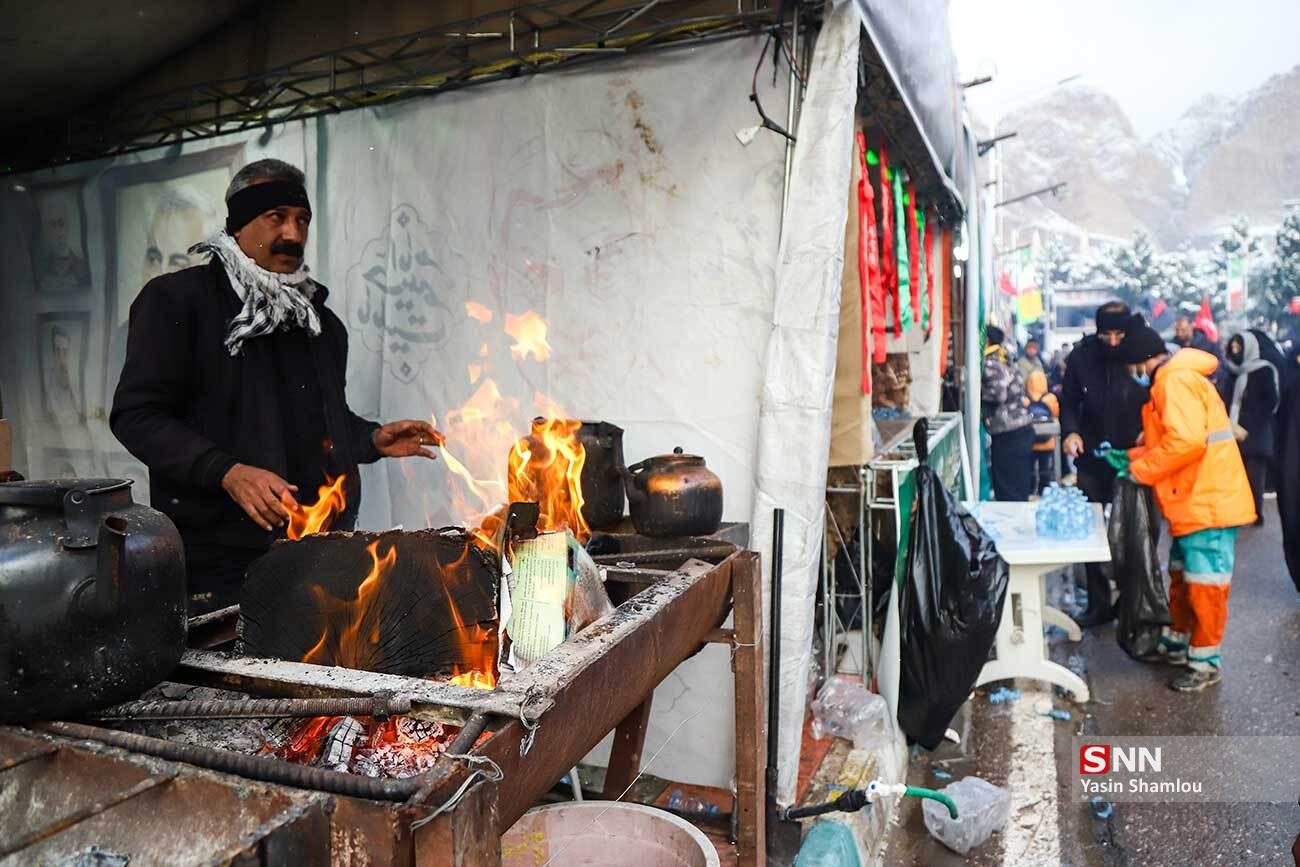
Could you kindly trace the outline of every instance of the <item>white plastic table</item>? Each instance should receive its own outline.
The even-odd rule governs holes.
[[[1082,639],[1080,627],[1063,612],[1045,604],[1045,576],[1060,568],[1077,563],[1110,562],[1110,553],[1106,535],[1106,525],[1101,505],[1093,504],[1096,520],[1092,534],[1085,539],[1067,540],[1038,537],[1035,522],[1036,502],[980,502],[965,504],[995,543],[999,554],[1010,566],[1009,584],[1004,608],[996,639],[996,659],[986,663],[975,685],[1017,677],[1037,679],[1059,686],[1071,692],[1078,702],[1087,702],[1090,696],[1087,685],[1078,675],[1048,658],[1043,633],[1043,622],[1063,628],[1072,642]]]

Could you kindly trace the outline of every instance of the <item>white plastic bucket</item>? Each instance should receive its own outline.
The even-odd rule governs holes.
[[[720,867],[716,849],[704,834],[684,819],[662,810],[640,804],[602,801],[586,801],[551,805],[535,808],[524,815],[502,836],[503,867],[587,867]]]

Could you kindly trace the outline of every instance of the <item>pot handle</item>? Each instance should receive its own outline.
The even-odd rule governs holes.
[[[640,503],[645,500],[646,494],[639,484],[638,480],[647,467],[647,461],[641,461],[622,469],[625,492],[629,503]]]
[[[104,519],[99,528],[97,551],[97,567],[94,579],[79,591],[77,602],[79,611],[90,618],[105,619],[118,611],[125,556],[125,544],[127,537],[127,521],[120,516],[110,515]]]

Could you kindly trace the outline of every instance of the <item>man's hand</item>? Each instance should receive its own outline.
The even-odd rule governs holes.
[[[1081,435],[1077,433],[1071,433],[1063,440],[1063,448],[1066,454],[1074,458],[1080,457],[1084,450],[1084,444]]]
[[[268,531],[283,525],[289,520],[290,510],[297,509],[298,505],[293,495],[298,489],[270,471],[243,464],[235,464],[222,479],[222,487],[259,527]]]
[[[436,460],[437,454],[424,446],[441,446],[445,441],[445,437],[428,422],[408,419],[385,424],[374,432],[373,439],[374,445],[381,455],[388,457],[421,456]]]

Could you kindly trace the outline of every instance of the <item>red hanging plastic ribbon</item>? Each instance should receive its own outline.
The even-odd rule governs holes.
[[[925,232],[923,240],[925,252],[927,305],[929,315],[925,323],[927,337],[932,333],[936,317],[935,297],[935,279],[933,235],[933,215],[925,221]]]
[[[906,224],[908,236],[907,241],[909,256],[910,300],[912,311],[912,321],[919,328],[922,324],[922,317],[920,301],[919,264],[918,253],[919,246],[918,227],[916,217],[916,201],[913,183],[909,180],[907,185]]]
[[[882,262],[876,221],[874,189],[869,176],[865,155],[866,138],[859,133],[864,160],[860,187],[861,213],[865,213],[864,233],[868,258],[868,279],[866,285],[869,297],[870,325],[872,335],[871,362],[883,363],[887,360],[886,346],[885,291]],[[869,368],[864,358],[864,363]]]
[[[953,268],[952,257],[953,237],[951,228],[945,226],[940,239],[941,255],[939,300],[941,315],[940,378],[944,377],[947,373],[950,332],[950,316],[951,282],[953,278]],[[932,317],[936,314],[932,306]]]

